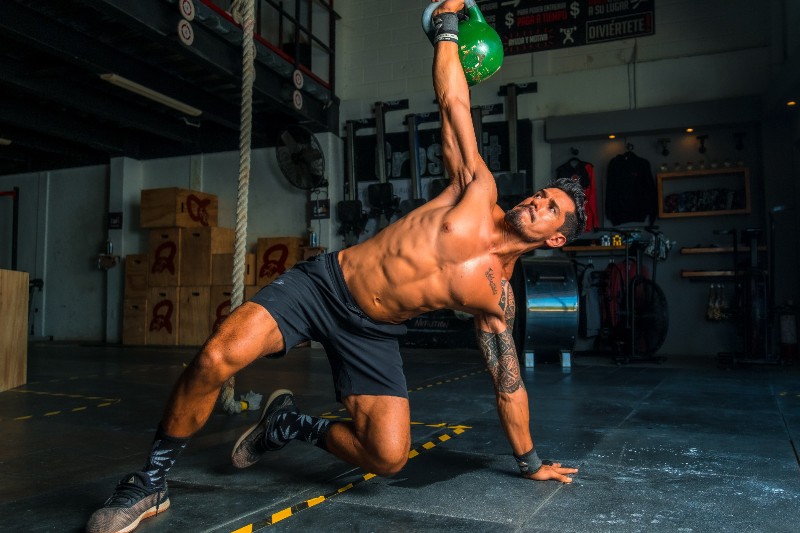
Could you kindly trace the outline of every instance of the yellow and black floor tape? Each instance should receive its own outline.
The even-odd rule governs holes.
[[[262,520],[248,524],[231,532],[234,533],[253,533],[264,529],[299,512],[319,504],[353,488],[358,485],[377,476],[368,472],[356,480],[330,493],[306,500],[274,513]],[[445,431],[432,440],[426,442],[410,450],[408,458],[412,459],[425,451],[429,450],[465,432],[471,426],[455,425],[449,425],[443,424],[423,424],[429,427],[444,427]]]
[[[21,389],[12,389],[6,392],[24,394],[28,394],[73,399],[84,400],[92,402],[100,401],[91,405],[84,405],[72,408],[66,408],[47,412],[34,415],[34,414],[23,415],[4,419],[0,417],[0,421],[8,420],[17,421],[31,420],[35,418],[46,417],[75,412],[86,411],[91,408],[101,408],[110,406],[120,402],[120,398],[105,398],[98,396],[88,396],[84,395],[37,391]]]

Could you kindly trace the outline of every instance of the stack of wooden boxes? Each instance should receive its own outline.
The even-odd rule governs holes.
[[[149,230],[148,254],[127,255],[125,261],[125,289],[123,309],[123,344],[172,345],[201,345],[230,312],[235,233],[233,229],[217,227],[218,201],[215,195],[179,188],[142,190],[141,197],[140,226]],[[244,300],[249,299],[262,287],[299,261],[323,250],[303,248],[303,240],[296,237],[258,238],[257,254],[246,253]]]
[[[201,345],[211,332],[210,309],[212,305],[212,269],[216,254],[233,254],[235,233],[233,229],[217,227],[218,201],[215,195],[179,188],[143,190],[141,194],[140,227],[149,230],[148,254],[128,255],[125,261],[125,291],[123,315],[123,343],[157,345]]]

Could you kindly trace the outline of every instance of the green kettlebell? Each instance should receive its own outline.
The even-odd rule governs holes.
[[[487,79],[498,71],[502,65],[504,54],[502,42],[498,34],[485,20],[475,0],[466,0],[465,5],[469,18],[459,22],[459,52],[460,60],[468,85],[473,86]],[[430,4],[423,14],[422,21],[423,29],[433,43],[434,31],[432,20],[433,11],[442,3],[438,2]]]

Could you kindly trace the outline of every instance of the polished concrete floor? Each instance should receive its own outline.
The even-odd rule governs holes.
[[[553,363],[524,371],[530,398],[533,430],[541,456],[581,468],[573,484],[528,481],[519,477],[494,409],[492,385],[476,350],[404,350],[411,401],[413,453],[404,471],[390,478],[373,477],[312,447],[294,443],[241,472],[229,464],[230,448],[242,430],[259,418],[255,410],[232,416],[216,411],[202,431],[196,435],[170,474],[171,510],[141,523],[138,532],[230,532],[240,529],[290,531],[417,532],[592,531],[773,532],[800,530],[800,367],[747,366],[720,370],[711,359],[670,358],[663,364],[618,365],[601,357],[576,357],[569,373]],[[0,532],[78,532],[123,474],[141,468],[170,386],[194,353],[187,349],[129,348],[42,343],[30,347],[28,384],[0,394]],[[297,349],[281,360],[260,360],[238,375],[237,394],[252,390],[268,395],[275,387],[291,388],[304,412],[335,417],[347,416],[333,399],[328,362],[320,349]]]

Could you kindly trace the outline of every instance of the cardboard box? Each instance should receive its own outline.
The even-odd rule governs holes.
[[[228,253],[232,254],[234,250],[235,230],[227,228],[210,227],[208,228],[191,228],[181,230],[181,258],[179,282],[179,286],[208,286],[212,284],[212,264],[213,254]]]
[[[210,301],[208,309],[210,329],[212,333],[215,332],[221,323],[230,313],[232,285],[213,285],[210,289]]]
[[[180,285],[181,264],[182,260],[181,241],[183,229],[177,228],[162,228],[149,231],[148,272],[148,286],[153,287],[162,287],[166,286],[175,287]]]
[[[179,345],[179,320],[180,308],[178,298],[178,287],[151,287],[148,294],[146,319],[147,327],[146,345]]]
[[[233,271],[234,253],[229,253],[219,254],[215,253],[212,258],[212,270],[211,285],[228,285],[233,283],[232,275]],[[249,253],[245,255],[245,262],[244,285],[255,285],[255,253]]]
[[[159,189],[141,190],[140,221],[140,227],[147,228],[180,227],[184,228],[203,227],[213,227],[217,225],[218,211],[218,200],[216,195],[180,188],[163,188]]]
[[[189,346],[198,346],[203,344],[208,338],[211,332],[210,328],[208,311],[210,294],[210,286],[194,286],[190,287],[179,287],[179,329],[180,333],[179,344]]]
[[[136,299],[130,299],[126,298],[123,302],[123,320],[122,343],[125,345],[142,345],[146,344],[148,327],[148,311],[146,298]]]
[[[257,242],[256,265],[256,277],[255,284],[259,286],[265,285],[271,282],[302,259],[304,239],[296,237],[271,237],[267,238],[259,238]]]
[[[134,300],[147,298],[148,284],[148,272],[149,266],[147,254],[130,254],[125,257],[125,275],[124,298]]]

